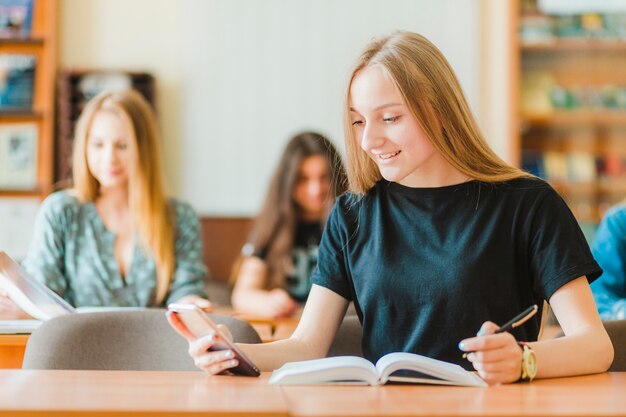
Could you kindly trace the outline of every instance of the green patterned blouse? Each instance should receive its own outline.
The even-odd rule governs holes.
[[[106,228],[93,203],[82,203],[66,191],[52,193],[43,203],[36,219],[34,237],[23,266],[31,275],[46,285],[76,307],[90,306],[137,307],[155,306],[156,266],[152,256],[146,255],[137,243],[126,276],[121,276],[114,254],[115,235]],[[173,278],[165,304],[176,301],[186,295],[198,295],[205,298],[205,280],[207,270],[202,260],[202,245],[199,220],[190,205],[174,200],[169,201],[175,209],[177,228],[175,238],[175,268]]]

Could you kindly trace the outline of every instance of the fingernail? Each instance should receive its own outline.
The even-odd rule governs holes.
[[[465,346],[463,341],[462,341],[460,342],[459,342],[458,346],[459,350],[465,350]]]
[[[235,359],[233,360],[232,360],[228,363],[232,366],[236,366],[238,365],[238,361]]]
[[[481,329],[481,331],[480,329],[477,333],[477,336],[482,336],[486,335],[486,331],[485,331]]]
[[[226,358],[230,358],[234,357],[233,352],[229,350],[224,354],[225,359]]]

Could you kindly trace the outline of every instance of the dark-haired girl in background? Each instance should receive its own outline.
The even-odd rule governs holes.
[[[317,263],[317,251],[326,217],[337,196],[345,191],[346,177],[341,159],[332,143],[320,134],[312,132],[303,132],[293,137],[286,146],[272,180],[262,209],[255,221],[247,243],[242,250],[242,254],[233,271],[234,287],[232,297],[232,303],[235,309],[243,313],[272,317],[284,317],[292,315],[307,297],[311,287],[309,279]]]

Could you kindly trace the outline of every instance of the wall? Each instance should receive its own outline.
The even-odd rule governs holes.
[[[329,135],[342,148],[340,106],[345,79],[350,62],[370,37],[399,27],[420,32],[432,39],[446,55],[457,72],[481,126],[492,146],[503,157],[512,163],[508,125],[509,80],[507,15],[510,2],[499,0],[316,0],[60,0],[59,21],[59,65],[64,68],[103,68],[151,71],[157,78],[158,110],[164,145],[166,180],[171,193],[189,200],[203,215],[252,216],[258,209],[272,168],[283,144],[291,133],[304,128],[316,128]],[[0,249],[19,258],[25,254],[36,208],[32,201],[3,199],[0,203],[0,212],[14,221],[0,223]],[[23,238],[13,239],[17,230]]]
[[[288,136],[302,129],[319,129],[342,147],[341,106],[345,82],[352,62],[369,39],[396,29],[412,30],[426,35],[443,51],[456,71],[473,108],[479,109],[479,3],[475,0],[341,0],[262,0],[187,0],[182,3],[182,122],[182,157],[184,169],[180,172],[180,189],[182,197],[192,202],[200,212],[213,215],[253,215],[259,207],[272,169]]]
[[[480,69],[479,122],[491,146],[497,154],[509,163],[515,165],[519,164],[517,150],[513,149],[513,138],[511,138],[510,102],[516,86],[512,85],[512,73],[513,69],[510,65],[512,51],[510,47],[511,41],[510,36],[512,31],[509,25],[509,16],[512,5],[510,1],[494,0],[480,0],[480,23],[479,28],[481,50]]]
[[[157,80],[157,108],[162,132],[165,158],[166,182],[169,189],[174,195],[178,194],[179,172],[181,168],[180,159],[181,105],[180,101],[181,83],[181,2],[169,0],[61,0],[59,15],[59,65],[63,68],[89,68],[122,69],[153,72]]]
[[[261,0],[60,0],[60,64],[64,67],[92,67],[151,71],[157,78],[158,108],[164,141],[166,178],[171,192],[191,201],[202,214],[235,216],[253,214],[258,208],[272,168],[284,143],[293,132],[305,128],[316,128],[329,135],[342,148],[340,106],[345,78],[349,66],[359,49],[374,35],[400,28],[418,31],[432,39],[448,57],[457,72],[481,126],[494,149],[510,162],[508,111],[509,100],[507,2],[499,0],[341,0]]]

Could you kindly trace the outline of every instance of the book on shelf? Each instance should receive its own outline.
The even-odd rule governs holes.
[[[565,183],[586,183],[596,181],[598,177],[598,170],[602,165],[602,161],[597,161],[593,154],[586,152],[571,152],[567,153],[556,151],[548,151],[542,152],[536,150],[524,152],[522,156],[522,169],[532,174],[550,181]]]
[[[597,180],[597,165],[595,156],[586,152],[571,152],[567,154],[567,179],[574,182],[591,182]]]
[[[488,385],[477,374],[467,371],[458,365],[430,358],[417,354],[402,352],[396,352],[385,355],[379,359],[375,365],[363,358],[354,356],[343,356],[288,363],[273,372],[269,381],[270,384],[287,385],[316,385],[320,384],[339,385],[381,385],[389,383],[402,383],[448,385],[484,387]]]
[[[33,7],[33,0],[0,0],[0,38],[25,38],[30,37]]]
[[[0,124],[0,189],[23,190],[30,190],[35,189],[37,182],[38,131],[38,126],[34,123],[17,123],[13,124]]]
[[[28,111],[32,110],[34,81],[36,64],[36,56],[29,54],[6,54],[0,54],[0,111]]]
[[[546,71],[531,71],[523,74],[522,78],[521,99],[521,108],[524,114],[537,114],[544,115],[552,113],[554,109],[551,101],[550,92],[554,84],[554,79],[552,74]]]

